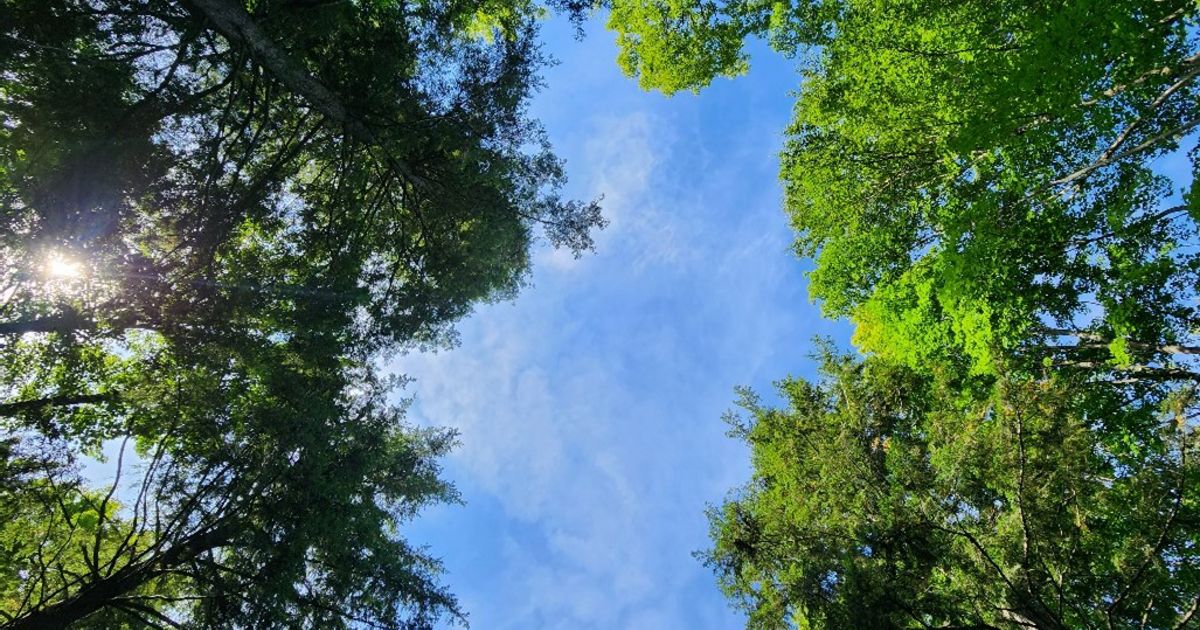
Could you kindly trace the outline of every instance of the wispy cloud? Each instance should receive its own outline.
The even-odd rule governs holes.
[[[635,111],[619,115],[602,114],[584,122],[585,136],[577,175],[588,198],[602,197],[605,216],[610,225],[596,237],[597,251],[612,254],[615,250],[633,255],[628,258],[640,269],[652,262],[681,262],[680,231],[682,226],[662,203],[664,187],[674,183],[664,179],[660,167],[676,143],[676,129],[648,111]],[[536,262],[561,270],[576,269],[582,264],[591,264],[591,258],[576,259],[567,251],[544,248],[539,250]]]
[[[485,306],[461,326],[462,346],[450,352],[401,357],[395,369],[416,377],[413,419],[461,431],[461,447],[448,459],[448,473],[460,486],[468,506],[436,510],[413,526],[411,534],[443,556],[477,628],[722,628],[740,625],[691,553],[707,544],[703,508],[749,474],[745,449],[727,438],[720,418],[739,383],[759,387],[803,367],[810,337],[840,330],[820,320],[805,299],[801,266],[786,252],[791,237],[780,212],[774,151],[791,103],[777,76],[759,80],[752,102],[732,108],[735,95],[667,100],[639,92],[610,66],[597,66],[594,57],[611,53],[602,39],[602,52],[568,49],[559,71],[592,98],[539,106],[561,153],[565,154],[578,196],[603,195],[611,226],[599,239],[597,253],[579,260],[543,249],[535,259],[534,285],[513,303]],[[604,77],[579,74],[578,68],[608,68]]]

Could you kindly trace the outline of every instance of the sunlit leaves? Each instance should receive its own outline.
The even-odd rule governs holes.
[[[380,353],[453,342],[453,324],[481,301],[511,297],[524,282],[537,235],[580,254],[603,222],[597,203],[563,199],[564,168],[526,107],[543,61],[534,36],[543,5],[526,2],[320,2],[0,1],[0,205],[6,229],[0,232],[0,431],[46,460],[12,477],[14,524],[0,535],[19,539],[16,563],[0,574],[0,622],[42,627],[81,623],[102,627],[189,624],[216,627],[421,627],[460,619],[456,602],[438,582],[439,563],[400,537],[400,527],[424,505],[456,498],[438,476],[437,461],[453,443],[452,433],[407,427],[401,407],[387,402],[396,384],[376,374]],[[76,471],[116,441],[128,446],[119,485],[97,490]],[[120,496],[102,509],[64,518],[58,507],[96,494]],[[91,551],[76,553],[80,536]]]
[[[827,314],[862,321],[864,348],[916,364],[933,354],[968,354],[978,370],[989,370],[995,354],[1011,354],[1038,337],[1038,326],[1086,330],[1157,347],[1191,337],[1197,316],[1191,302],[1196,286],[1196,223],[1180,212],[1172,212],[1174,183],[1155,172],[1156,158],[1174,149],[1195,124],[1196,66],[1195,6],[1186,2],[897,2],[848,0],[787,6],[746,3],[611,3],[625,66],[648,86],[668,91],[702,87],[714,77],[741,71],[746,38],[766,35],[783,54],[804,54],[803,77],[781,171],[800,254],[816,258],[810,289]],[[625,14],[653,9],[668,16],[649,32]],[[1181,360],[1144,353],[1118,362]]]

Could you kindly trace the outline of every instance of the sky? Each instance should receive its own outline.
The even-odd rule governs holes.
[[[542,37],[558,64],[545,72],[546,85],[530,110],[545,126],[572,180],[567,192],[579,199],[600,196],[610,225],[597,239],[596,252],[578,259],[541,243],[536,248],[531,283],[515,300],[481,307],[459,325],[461,345],[435,354],[408,353],[390,367],[417,380],[408,387],[411,422],[458,429],[460,444],[444,462],[446,477],[455,483],[466,504],[429,508],[404,534],[443,560],[448,582],[477,629],[536,628],[737,628],[744,620],[722,597],[711,574],[692,554],[708,545],[704,508],[750,477],[748,449],[727,436],[722,415],[733,406],[735,386],[745,385],[769,395],[772,383],[789,375],[811,376],[815,363],[808,357],[815,335],[846,342],[848,326],[821,319],[804,286],[807,263],[791,255],[791,232],[782,209],[777,157],[799,79],[793,62],[755,48],[749,76],[717,82],[699,95],[664,96],[642,91],[616,67],[614,37],[593,20],[581,42],[566,23],[548,23]]]

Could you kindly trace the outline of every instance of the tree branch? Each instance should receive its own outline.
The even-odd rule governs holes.
[[[34,318],[0,323],[0,335],[19,335],[27,333],[48,332],[66,333],[78,330],[91,330],[95,324],[83,318],[76,313],[70,312],[63,314],[46,317]]]
[[[210,21],[218,32],[233,44],[246,48],[253,59],[290,90],[303,98],[317,111],[333,122],[340,124],[352,135],[362,141],[383,151],[385,160],[394,171],[410,182],[424,186],[428,181],[414,173],[408,165],[394,157],[372,131],[341,100],[335,93],[293,61],[267,34],[262,31],[242,3],[229,0],[188,0],[188,4]]]
[[[0,403],[0,417],[11,417],[23,412],[53,406],[72,406],[86,404],[96,404],[114,399],[111,394],[81,394],[77,395],[63,395],[44,398],[4,403]]]

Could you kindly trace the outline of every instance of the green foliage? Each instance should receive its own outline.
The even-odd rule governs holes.
[[[693,2],[686,0],[620,0],[600,3],[609,9],[608,28],[617,32],[619,49],[618,64],[627,75],[637,77],[642,88],[660,90],[668,94],[684,90],[699,91],[717,77],[733,77],[748,71],[748,56],[742,51],[744,39],[751,36],[766,35],[777,48],[791,54],[802,43],[824,41],[827,21],[839,11],[839,3],[825,0],[786,2]]]
[[[728,594],[748,610],[753,627],[1092,628],[1181,628],[1194,623],[1197,609],[1197,406],[1200,261],[1195,189],[1160,172],[1163,155],[1188,155],[1195,175],[1200,35],[1196,2],[1131,0],[981,1],[816,0],[782,3],[609,1],[623,68],[645,87],[672,93],[746,71],[745,40],[762,36],[781,54],[803,57],[802,81],[780,168],[799,255],[815,259],[809,290],[828,316],[849,318],[865,363],[827,356],[823,382],[783,382],[788,408],[773,409],[746,398],[750,419],[735,430],[753,449],[755,478],[712,514],[714,547],[705,557]]]
[[[397,3],[255,3],[252,15],[233,2],[213,2],[261,29],[254,42],[233,40],[201,10],[150,1],[133,9],[11,0],[2,6],[7,27],[3,93],[10,197],[3,207],[12,230],[6,250],[24,308],[8,313],[10,320],[45,316],[68,305],[29,293],[43,284],[28,276],[53,252],[80,259],[91,273],[90,304],[70,304],[93,327],[167,329],[176,339],[217,318],[229,330],[299,331],[318,309],[326,326],[362,346],[445,341],[448,325],[478,301],[509,296],[522,284],[533,226],[542,225],[549,240],[580,250],[590,247],[589,230],[601,224],[596,205],[560,200],[563,171],[536,122],[525,119],[523,109],[541,61],[533,42],[532,5],[495,6],[512,36],[493,43],[457,36],[475,16],[473,7],[423,5],[411,16]],[[281,61],[255,52],[257,44],[294,55]],[[42,33],[47,22],[77,24],[77,33],[58,27]],[[370,326],[351,326],[364,313]]]
[[[622,65],[648,86],[668,91],[702,88],[713,77],[743,71],[745,38],[764,35],[779,52],[806,56],[803,80],[781,170],[799,253],[817,260],[809,288],[829,316],[850,317],[859,327],[856,339],[863,350],[918,367],[931,358],[968,361],[976,371],[989,371],[998,358],[1025,351],[1032,359],[1121,370],[1133,367],[1179,368],[1187,363],[1164,347],[1185,345],[1195,335],[1196,233],[1190,193],[1180,205],[1171,181],[1154,171],[1155,158],[1194,140],[1198,39],[1194,2],[947,2],[852,0],[788,4],[683,2],[655,6],[615,1],[610,27],[618,31]],[[660,10],[671,16],[646,31],[639,13]],[[1049,329],[1094,337],[1069,348]],[[1113,344],[1109,353],[1094,353],[1096,339]]]
[[[128,415],[141,441],[137,458],[123,446],[112,487],[92,491],[65,466],[27,466],[12,478],[0,540],[6,542],[6,561],[0,568],[0,612],[15,627],[44,627],[76,622],[107,628],[114,623],[164,625],[164,616],[204,627],[349,627],[353,625],[430,627],[440,618],[459,615],[454,598],[436,583],[439,563],[397,536],[398,528],[428,503],[455,500],[455,492],[439,479],[436,461],[452,445],[452,433],[408,428],[400,421],[401,410],[383,401],[388,389],[382,382],[350,396],[343,371],[302,364],[304,357],[271,352],[259,357],[264,364],[217,369],[230,357],[216,357],[204,367],[161,369],[158,374],[174,383]],[[63,451],[32,444],[34,454]],[[354,388],[371,384],[359,378]]]
[[[455,600],[439,582],[439,563],[404,540],[399,530],[423,505],[455,500],[454,490],[438,478],[437,461],[454,441],[451,433],[410,428],[389,398],[398,384],[376,374],[379,360],[390,352],[453,343],[453,324],[479,302],[511,297],[524,283],[532,241],[541,236],[578,254],[590,248],[592,231],[604,225],[597,204],[563,199],[564,171],[540,127],[524,111],[543,61],[535,43],[536,21],[546,7],[521,0],[479,3],[194,0],[190,1],[0,0],[0,394],[6,520],[0,524],[0,627],[352,627],[425,628],[463,620]],[[121,477],[107,488],[79,476],[82,462],[122,443]]]
[[[1188,103],[1195,100],[1189,6],[1075,2],[1023,7],[999,3],[924,4],[853,3],[837,22],[838,35],[823,48],[819,64],[807,74],[782,169],[800,252],[818,258],[811,289],[830,315],[848,315],[865,326],[863,349],[918,365],[915,357],[962,350],[982,369],[994,364],[995,352],[1011,353],[1048,321],[1067,329],[1083,328],[1157,345],[1187,338],[1194,316],[1186,297],[1196,282],[1194,257],[1174,246],[1195,239],[1195,224],[1179,211],[1166,211],[1170,185],[1148,165],[1193,124]],[[1144,144],[1123,161],[1106,161]],[[909,353],[893,351],[907,344],[917,346]],[[1105,28],[1080,28],[1078,24],[1104,24]]]
[[[1057,378],[958,379],[936,369],[932,377],[872,359],[862,364],[843,357],[826,356],[822,381],[787,380],[779,385],[787,407],[769,408],[748,392],[742,397],[748,418],[735,421],[734,433],[751,446],[756,474],[747,485],[710,513],[715,547],[703,557],[716,572],[725,591],[750,612],[750,627],[864,628],[869,627],[1081,628],[1090,627],[1178,628],[1200,591],[1200,465],[1200,432],[1178,413],[1179,398],[1163,399],[1158,409],[1113,403],[1110,390]]]

